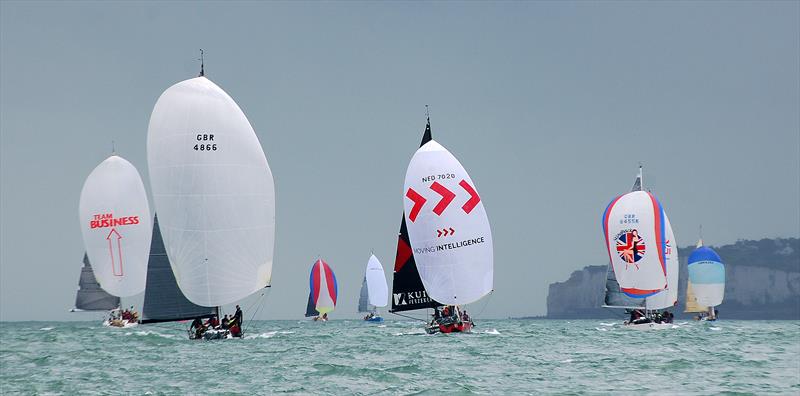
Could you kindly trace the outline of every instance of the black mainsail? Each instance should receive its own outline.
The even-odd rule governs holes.
[[[217,313],[217,308],[199,306],[188,300],[180,290],[172,270],[163,241],[156,214],[154,220],[151,247],[148,266],[144,300],[140,324],[186,320],[196,318],[207,318]]]
[[[315,304],[314,304],[311,292],[309,294],[305,317],[318,316],[318,312],[317,312]]]
[[[393,275],[392,302],[392,306],[390,312],[399,312],[411,310],[431,308],[442,305],[430,298],[427,293],[422,283],[416,264],[410,244],[405,219],[405,213],[403,213],[398,239],[396,258]],[[432,140],[432,137],[429,118],[428,118],[424,134],[421,142],[420,147]]]
[[[71,311],[109,311],[120,307],[120,298],[112,295],[103,290],[95,277],[87,254],[85,252],[79,282],[79,289],[76,295],[75,308]]]

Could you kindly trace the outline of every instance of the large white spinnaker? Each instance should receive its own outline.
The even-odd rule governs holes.
[[[476,301],[491,291],[493,283],[493,250],[491,230],[483,204],[470,177],[457,159],[435,140],[431,140],[418,149],[411,160],[407,170],[404,188],[404,207],[410,243],[422,282],[428,295],[434,300],[444,304],[466,304]]]
[[[616,278],[623,293],[634,298],[643,298],[651,296],[666,288],[667,284],[665,248],[665,230],[664,211],[657,199],[651,193],[643,191],[632,191],[616,198],[608,205],[603,216],[603,228],[605,241]]]
[[[205,77],[197,77],[174,84],[159,97],[151,116],[147,140],[148,162],[152,189],[166,251],[178,284],[184,295],[193,303],[204,306],[218,306],[234,302],[251,294],[269,284],[272,270],[275,224],[275,197],[273,177],[260,143],[244,113],[229,95]]]
[[[96,279],[105,291],[115,296],[126,297],[140,293],[144,291],[151,239],[152,225],[147,197],[143,183],[137,170],[130,162],[116,155],[112,155],[97,166],[86,179],[80,197],[79,212],[81,229],[86,251]]]
[[[677,243],[668,217],[665,212],[664,216],[665,226],[665,251],[667,279],[667,288],[656,294],[646,298],[646,308],[652,310],[659,310],[673,307],[677,304],[678,293],[679,271],[679,260]]]
[[[376,307],[385,307],[388,303],[388,287],[383,267],[377,258],[372,254],[366,266],[366,274],[365,274],[368,292],[368,300],[370,304]]]

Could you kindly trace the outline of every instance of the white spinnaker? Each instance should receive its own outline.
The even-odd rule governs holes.
[[[410,242],[421,280],[429,296],[442,304],[466,304],[476,301],[491,291],[493,283],[493,247],[490,227],[483,203],[472,180],[458,160],[446,149],[433,139],[417,150],[408,166],[404,188],[404,207]]]
[[[677,244],[668,216],[664,213],[665,225],[666,246],[665,251],[667,270],[667,288],[653,296],[646,298],[646,305],[647,309],[664,309],[672,307],[676,305],[678,294],[679,272],[679,260]]]
[[[625,194],[620,197],[609,207],[605,226],[607,247],[616,277],[622,291],[631,296],[638,295],[646,298],[647,291],[662,290],[666,287],[666,276],[659,257],[659,246],[662,236],[656,224],[660,209],[654,208],[654,198],[649,193],[642,191],[635,191]],[[645,247],[642,256],[630,263],[623,258],[623,253],[617,247],[623,248],[628,243],[627,238],[633,234],[638,235]]]
[[[377,307],[385,307],[388,303],[388,287],[383,267],[377,258],[372,254],[366,266],[366,276],[369,301],[370,304]]]
[[[167,253],[180,289],[191,302],[204,306],[218,306],[235,302],[266,286],[271,280],[275,226],[275,197],[273,177],[260,143],[245,115],[231,97],[207,78],[199,77],[180,82],[167,89],[158,100],[151,115],[147,142],[149,171],[155,204]]]
[[[131,163],[117,155],[112,155],[97,166],[86,179],[80,197],[79,212],[81,229],[86,251],[92,266],[95,277],[105,291],[115,296],[126,297],[141,293],[145,288],[146,275],[152,232],[152,225],[146,192],[139,173]]]

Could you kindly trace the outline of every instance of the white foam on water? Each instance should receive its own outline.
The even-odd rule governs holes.
[[[384,324],[383,325],[379,325],[376,327],[381,328],[385,328],[388,326]]]
[[[616,325],[618,323],[606,323],[602,322],[599,324],[603,326],[607,326],[611,327]]]
[[[721,328],[719,327],[710,327],[710,330],[717,331],[721,330]]]
[[[278,331],[270,331],[268,332],[254,335],[250,336],[245,336],[246,339],[265,338],[271,338],[278,334]]]
[[[571,363],[574,361],[571,359],[567,359],[563,361],[560,362],[563,363]]]
[[[172,334],[164,334],[153,331],[138,331],[134,332],[126,332],[125,335],[128,336],[132,335],[141,336],[148,336],[153,335],[158,336],[164,338],[172,339],[176,338],[176,335]]]
[[[39,330],[44,331],[49,331],[54,329],[54,327],[42,327],[44,328],[40,328]]]
[[[489,330],[485,330],[484,333],[484,334],[499,335],[501,334],[498,330],[493,328],[494,329]]]
[[[605,328],[596,327],[595,329],[599,331],[609,331]]]

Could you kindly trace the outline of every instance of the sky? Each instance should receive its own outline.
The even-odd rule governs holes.
[[[630,189],[640,161],[644,165],[645,185],[660,199],[670,218],[679,246],[694,244],[701,223],[706,244],[717,245],[748,239],[800,236],[800,2],[732,2],[36,2],[1,1],[0,6],[0,320],[94,320],[97,314],[71,314],[84,249],[78,219],[78,197],[87,174],[115,150],[137,167],[150,194],[146,157],[147,125],[157,97],[173,83],[197,76],[199,48],[205,49],[205,74],[234,98],[252,123],[272,169],[276,190],[276,244],[271,290],[241,302],[260,319],[302,318],[306,304],[309,268],[319,254],[334,268],[339,284],[339,303],[332,318],[354,317],[361,279],[371,251],[382,261],[390,283],[403,201],[404,173],[425,128],[425,105],[429,105],[434,138],[450,150],[470,173],[488,213],[494,241],[494,293],[469,307],[474,317],[499,318],[545,314],[548,285],[587,265],[607,263],[599,218],[610,199]],[[123,300],[140,306],[141,297]]]

